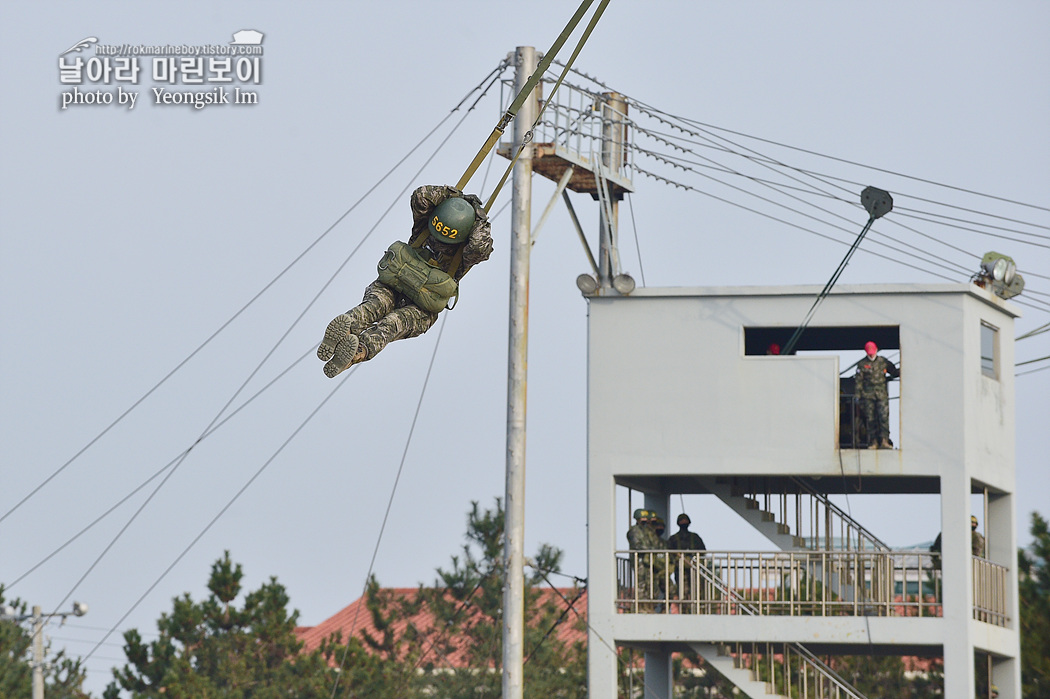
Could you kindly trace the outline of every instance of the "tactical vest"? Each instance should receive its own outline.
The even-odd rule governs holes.
[[[408,298],[416,305],[432,313],[453,308],[458,300],[458,285],[453,276],[461,261],[464,244],[459,247],[452,259],[447,273],[435,266],[437,260],[426,260],[419,251],[429,232],[425,229],[409,244],[399,241],[392,243],[378,264],[378,280]]]

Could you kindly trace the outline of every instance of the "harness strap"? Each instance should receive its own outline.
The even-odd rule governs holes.
[[[483,208],[484,212],[488,213],[495,199],[510,175],[519,157],[527,145],[531,142],[533,131],[539,123],[545,109],[550,103],[586,42],[610,0],[601,0],[573,53],[565,65],[549,96],[540,107],[536,119],[524,137],[508,167]],[[524,97],[528,95],[550,62],[545,55],[536,71],[520,92],[516,102],[515,113],[524,101]],[[502,135],[502,128],[498,131]],[[472,170],[467,172],[472,175]]]
[[[489,152],[495,145],[507,126],[541,79],[544,73],[556,55],[591,5],[594,0],[583,0],[580,6],[556,40],[553,45],[540,62],[537,69],[524,86],[483,145],[457,184],[456,188],[462,191]]]
[[[463,252],[468,242],[464,242],[458,246],[456,251],[452,257],[449,268],[446,273],[454,279],[462,260]],[[417,249],[421,249],[429,234],[428,228],[424,228],[417,236],[410,241],[410,246]]]

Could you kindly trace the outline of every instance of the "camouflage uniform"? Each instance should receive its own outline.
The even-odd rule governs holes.
[[[648,600],[656,599],[662,596],[664,573],[665,568],[660,554],[648,553],[637,553],[635,557],[635,586],[637,599],[646,601],[639,602],[639,611],[648,612],[656,611],[656,605]],[[652,526],[645,521],[641,521],[628,529],[627,535],[631,551],[652,551],[664,548],[663,542],[659,538]]]
[[[971,544],[972,552],[972,556],[985,557],[985,537],[975,530],[972,533]]]
[[[883,357],[877,355],[873,358],[865,357],[859,362],[855,378],[855,389],[866,426],[869,445],[889,447],[889,419],[887,377],[899,377],[899,369]]]
[[[678,532],[670,536],[667,543],[669,549],[683,551],[701,551],[697,554],[679,554],[675,557],[673,572],[679,593],[678,598],[683,600],[681,613],[692,613],[695,605],[683,603],[693,600],[693,591],[696,587],[696,579],[697,573],[693,565],[699,565],[698,559],[706,549],[704,542],[698,534],[688,531],[687,527],[682,527]],[[678,578],[681,570],[681,579]]]
[[[406,297],[377,280],[371,283],[366,289],[361,303],[333,322],[344,319],[341,329],[345,330],[345,336],[358,335],[359,350],[364,352],[363,362],[371,359],[392,341],[419,336],[429,330],[436,321],[438,314],[419,307]],[[488,259],[493,249],[490,227],[480,199],[473,195],[463,195],[464,199],[475,207],[476,221],[463,248],[460,264],[453,277],[457,282],[476,264]],[[413,223],[410,240],[414,239],[427,229],[429,217],[439,203],[459,193],[454,187],[426,185],[413,191],[410,201]],[[447,243],[428,235],[419,253],[442,271],[448,272],[454,257],[461,246]],[[326,333],[325,343],[332,343]],[[319,356],[325,359],[320,349]]]

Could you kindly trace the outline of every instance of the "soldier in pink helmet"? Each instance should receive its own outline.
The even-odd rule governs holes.
[[[872,340],[865,344],[866,357],[859,362],[855,377],[856,392],[867,429],[869,449],[885,448],[889,449],[894,448],[889,438],[888,379],[899,377],[900,371],[893,363],[878,354],[878,348]]]

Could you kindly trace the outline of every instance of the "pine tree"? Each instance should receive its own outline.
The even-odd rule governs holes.
[[[434,616],[434,624],[421,629],[410,622],[419,609],[400,607],[376,599],[376,612],[389,621],[402,619],[410,621],[402,641],[411,641],[413,656],[399,656],[411,663],[409,667],[423,671],[416,692],[453,699],[481,699],[501,696],[502,639],[503,537],[505,517],[501,500],[497,498],[493,509],[481,509],[475,501],[467,518],[466,543],[459,554],[452,556],[450,567],[438,569],[433,587],[420,587],[416,599]],[[586,649],[582,643],[566,644],[555,637],[559,626],[572,623],[583,629],[583,609],[576,605],[582,590],[577,589],[566,599],[541,595],[551,574],[559,572],[562,551],[544,544],[531,559],[530,574],[526,577],[525,616],[529,621],[524,632],[525,665],[524,684],[526,698],[557,697],[573,699],[586,697]],[[447,659],[455,652],[463,655],[464,663],[455,666]],[[378,649],[386,649],[375,638],[368,643]],[[430,659],[421,664],[424,655]]]
[[[124,651],[128,662],[121,670],[114,670],[114,680],[104,692],[105,699],[117,699],[122,689],[134,699],[200,699],[221,697],[225,699],[274,699],[293,696],[305,699],[330,697],[334,675],[321,653],[299,655],[301,644],[293,634],[299,612],[287,613],[289,599],[283,587],[273,577],[256,591],[245,595],[241,609],[233,603],[241,594],[242,566],[232,564],[228,551],[213,566],[208,584],[209,596],[203,602],[196,602],[187,594],[173,600],[173,612],[163,614],[157,624],[159,638],[147,644],[135,628],[124,634]]]
[[[1026,699],[1045,699],[1050,696],[1050,532],[1047,520],[1033,511],[1030,530],[1033,540],[1027,551],[1021,549],[1018,554],[1022,693]]]

